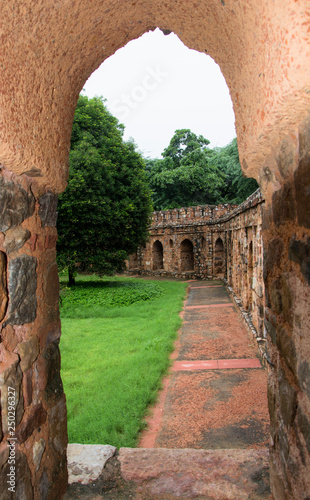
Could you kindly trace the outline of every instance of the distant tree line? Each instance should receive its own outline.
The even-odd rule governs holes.
[[[238,152],[237,142],[235,138],[227,147],[211,149],[208,148],[209,141],[202,136],[198,136],[188,129],[177,130],[162,154],[162,159],[146,159],[147,178],[152,191],[152,198],[155,210],[162,210],[187,206],[210,204],[228,203],[239,204],[257,189],[258,185],[255,179],[244,177],[241,171]]]

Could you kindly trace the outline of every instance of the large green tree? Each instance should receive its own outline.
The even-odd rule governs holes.
[[[223,182],[220,191],[220,197],[219,201],[227,203],[239,204],[241,203],[256,190],[257,190],[259,186],[256,180],[252,178],[247,178],[242,174],[239,158],[237,140],[235,137],[231,143],[224,147],[220,148],[215,148],[213,151],[212,163],[218,168],[219,168],[223,175]]]
[[[222,176],[219,168],[212,163],[212,151],[208,147],[209,141],[202,136],[198,136],[188,129],[181,129],[176,131],[168,146],[162,154],[163,158],[158,160],[147,160],[147,167],[148,176],[153,195],[153,199],[156,210],[160,210],[185,206],[213,203],[217,200],[220,195],[220,188],[222,184]]]
[[[59,237],[57,247],[58,261],[61,268],[68,267],[70,284],[74,284],[74,277],[76,270],[93,272],[99,274],[111,274],[122,269],[127,256],[135,251],[138,246],[144,243],[147,237],[150,212],[152,208],[150,189],[146,179],[145,164],[140,154],[135,151],[134,145],[123,141],[123,126],[107,111],[102,99],[79,96],[73,124],[71,140],[69,181],[67,189],[59,198],[58,220],[57,225]]]
[[[232,203],[240,203],[258,188],[257,182],[253,179],[245,178],[242,173],[239,161],[237,142],[236,138],[228,145],[222,148],[208,149],[209,141],[202,136],[198,136],[188,129],[182,129],[176,131],[170,142],[169,146],[162,152],[162,159],[157,160],[147,159],[146,161],[148,178],[151,186],[154,205],[156,210],[160,210],[185,206],[205,204]]]

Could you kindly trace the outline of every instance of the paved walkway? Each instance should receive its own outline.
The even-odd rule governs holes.
[[[143,434],[139,449],[122,448],[107,463],[98,479],[84,485],[75,482],[69,486],[65,499],[96,500],[185,500],[193,498],[197,500],[266,500],[271,498],[269,486],[268,446],[267,373],[260,365],[256,347],[226,289],[218,282],[200,282],[192,281],[183,313],[183,325],[172,356],[173,362],[170,372],[166,379],[157,404],[151,413],[146,430]],[[75,461],[69,467],[76,472],[77,466],[88,471],[90,467],[89,461],[81,465]]]
[[[257,349],[225,287],[218,282],[210,282],[192,281],[190,285],[189,294],[183,311],[183,325],[172,357],[173,363],[169,375],[164,382],[164,386],[159,399],[148,420],[148,426],[141,439],[139,447],[146,448],[236,449],[267,448],[269,439],[268,428],[269,420],[267,402],[267,375],[258,358]]]

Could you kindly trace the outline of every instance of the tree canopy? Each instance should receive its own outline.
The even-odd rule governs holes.
[[[153,201],[156,210],[161,210],[185,206],[223,203],[240,203],[259,187],[254,179],[247,179],[242,175],[239,158],[236,138],[227,146],[223,148],[208,149],[209,141],[202,136],[198,136],[188,129],[181,129],[176,131],[169,144],[162,154],[162,159],[154,160],[150,159],[146,160],[148,178],[152,192]]]
[[[145,242],[148,232],[149,218],[152,207],[150,189],[146,179],[145,164],[141,155],[136,152],[134,145],[123,141],[123,127],[107,110],[101,98],[89,98],[81,95],[78,101],[73,124],[71,140],[69,181],[67,189],[59,198],[58,219],[57,226],[59,237],[57,247],[58,261],[61,268],[67,267],[69,271],[69,282],[73,285],[75,269],[102,274],[111,274],[122,269],[127,256],[135,251],[137,247]]]

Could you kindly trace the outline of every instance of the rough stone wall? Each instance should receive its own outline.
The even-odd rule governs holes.
[[[19,399],[18,418],[28,422],[18,456],[21,497],[31,498],[30,480],[35,489],[34,498],[61,499],[66,475],[64,444],[66,427],[63,395],[56,403],[53,387],[60,385],[57,340],[59,328],[56,298],[58,291],[50,291],[50,283],[56,283],[54,229],[49,223],[42,225],[39,213],[39,197],[43,206],[53,206],[54,194],[64,190],[68,173],[68,157],[72,122],[78,95],[88,77],[104,60],[129,41],[156,27],[175,32],[188,47],[211,55],[220,66],[229,88],[235,112],[239,151],[243,172],[258,179],[265,202],[262,227],[264,245],[264,276],[266,296],[265,322],[271,366],[268,385],[271,422],[271,485],[275,500],[305,499],[310,496],[309,476],[310,426],[309,360],[310,356],[309,320],[310,156],[309,112],[310,108],[309,75],[309,0],[222,0],[164,2],[160,0],[137,0],[133,2],[114,0],[69,0],[65,2],[24,0],[1,1],[0,142],[0,163],[17,175],[25,174],[32,179],[31,190],[25,179],[11,177],[13,186],[1,184],[7,195],[2,216],[15,224],[1,231],[0,266],[0,312],[9,323],[2,329],[6,339],[1,348],[5,376],[1,380],[13,384]],[[213,239],[188,230],[188,236],[196,239],[196,270],[206,269],[211,274]],[[25,207],[25,196],[20,184],[30,198],[35,197],[35,211]],[[6,438],[3,438],[0,450],[1,464],[6,464]],[[27,297],[30,305],[17,312],[20,294]],[[19,358],[30,356],[32,365],[24,372]],[[19,229],[12,253],[8,251],[15,225]],[[179,250],[177,243],[169,249],[177,267]],[[11,199],[16,199],[21,206],[12,218]],[[31,231],[31,237],[18,249],[27,234],[21,228]],[[35,401],[41,401],[45,413],[35,409]],[[25,276],[21,292],[18,288],[19,276]],[[33,336],[40,340],[40,353],[36,345]],[[24,403],[18,393],[22,384]],[[3,245],[7,235],[8,249]],[[37,283],[34,296],[35,271]]]
[[[130,258],[127,264],[129,272],[148,275],[161,275],[188,278],[210,278],[214,276],[224,277],[235,293],[240,298],[242,307],[251,313],[251,318],[260,338],[264,338],[264,294],[263,271],[262,220],[262,212],[263,200],[259,190],[239,206],[233,205],[206,206],[192,207],[158,212],[154,212],[150,229],[150,238],[145,248],[140,248],[136,254]],[[163,270],[154,265],[154,248],[160,242],[163,247]],[[184,246],[189,240],[193,246],[193,256],[189,253],[185,257]],[[189,266],[184,263],[184,258],[188,262],[193,258],[194,264]]]
[[[29,500],[36,498],[60,498],[65,491],[67,478],[66,461],[67,433],[63,424],[66,420],[66,406],[60,374],[60,355],[59,350],[60,324],[58,308],[59,292],[58,273],[55,261],[57,196],[37,190],[36,183],[25,176],[18,178],[0,166],[0,336],[0,391],[1,395],[0,408],[1,417],[0,434],[0,470],[1,498],[9,499],[22,498]]]
[[[269,185],[278,181],[278,189],[270,193],[270,199],[266,200],[263,217],[264,263],[264,276],[266,295],[265,325],[267,330],[268,348],[271,363],[268,384],[268,395],[271,426],[271,481],[273,493],[276,499],[290,499],[309,498],[310,492],[310,328],[310,139],[310,115],[309,119],[302,123],[294,136],[287,136],[280,144],[273,157],[269,158],[264,166],[265,174]]]

